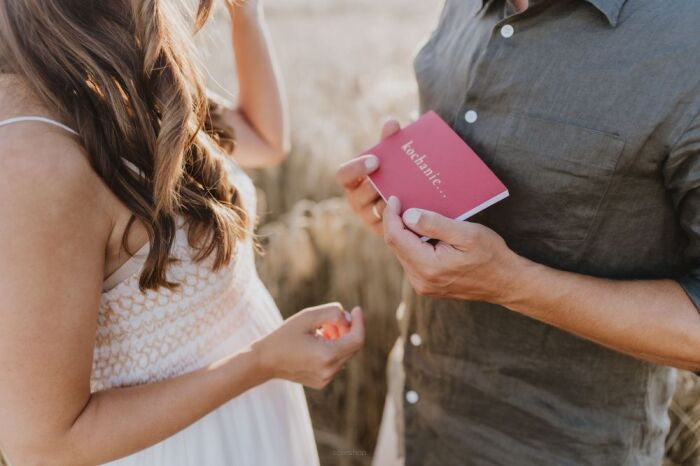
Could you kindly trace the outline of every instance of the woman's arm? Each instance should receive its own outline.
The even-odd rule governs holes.
[[[322,388],[330,382],[337,372],[363,345],[364,331],[361,311],[356,308],[352,314],[352,327],[346,320],[346,314],[337,303],[305,310],[288,319],[283,326],[247,349],[194,372],[155,383],[100,392],[92,396],[61,442],[61,450],[68,465],[100,463],[132,453],[152,445],[178,432],[229,400],[256,386],[273,378],[281,378],[301,383],[314,388]],[[334,341],[326,341],[313,335],[313,330],[318,327],[334,331]],[[77,459],[86,459],[78,464]]]
[[[36,449],[44,443],[40,438],[30,442],[29,458],[34,456],[37,464],[49,458],[57,464],[68,465],[83,465],[100,464],[135,452],[148,447],[178,432],[229,400],[269,379],[269,375],[262,371],[256,351],[248,350],[229,357],[206,368],[180,376],[153,383],[98,392],[87,398],[84,408],[76,412],[77,416],[73,423],[63,425],[46,438],[47,450]]]
[[[268,30],[264,20],[262,4],[255,0],[248,0],[241,4],[231,3],[229,7],[232,29],[232,38],[238,77],[239,95],[238,109],[227,111],[226,117],[235,130],[237,139],[234,157],[243,167],[257,168],[271,165],[281,162],[289,150],[289,120],[283,86],[270,42]]]
[[[340,305],[330,305],[297,313],[279,328],[244,351],[189,374],[149,384],[90,393],[90,377],[103,272],[105,246],[114,224],[104,208],[110,204],[108,193],[74,142],[42,129],[42,134],[24,134],[14,144],[5,138],[0,145],[0,343],[0,410],[4,422],[0,423],[0,442],[12,464],[94,465],[122,457],[159,442],[197,420],[231,398],[271,378],[283,378],[314,387],[322,387],[362,345],[363,331],[361,311],[354,311],[352,327],[340,338],[330,342],[313,336],[313,329],[329,323],[340,329],[350,327]],[[24,143],[31,136],[32,147]]]

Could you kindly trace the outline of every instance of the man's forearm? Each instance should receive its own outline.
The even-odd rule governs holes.
[[[524,259],[518,269],[519,278],[505,295],[502,304],[513,310],[623,353],[653,362],[697,371],[700,367],[700,315],[679,284],[671,280],[655,280],[623,281],[603,279],[556,270]]]
[[[401,218],[400,200],[391,197],[384,212],[384,239],[398,257],[410,283],[418,294],[446,298],[492,302],[618,351],[657,363],[695,370],[700,369],[700,314],[678,283],[668,280],[620,281],[596,278],[558,270],[537,264],[516,254],[496,232],[476,223],[456,221],[433,212],[411,209],[406,210]],[[441,240],[435,246],[422,243],[416,234]]]

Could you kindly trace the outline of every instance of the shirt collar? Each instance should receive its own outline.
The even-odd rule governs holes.
[[[596,8],[605,15],[610,25],[614,27],[617,26],[622,8],[627,0],[585,0]],[[493,0],[482,0],[483,5]]]

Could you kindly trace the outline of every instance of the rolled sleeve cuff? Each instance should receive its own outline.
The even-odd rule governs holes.
[[[681,287],[682,287],[693,303],[698,311],[700,311],[700,268],[693,270],[684,276],[677,280]]]

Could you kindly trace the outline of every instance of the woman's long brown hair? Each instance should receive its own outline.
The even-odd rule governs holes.
[[[23,77],[41,99],[68,124],[77,130],[94,169],[112,191],[133,213],[129,228],[137,217],[148,229],[151,248],[140,278],[141,289],[177,286],[166,277],[178,216],[184,217],[189,225],[189,243],[196,251],[195,259],[200,261],[214,253],[213,270],[230,262],[237,242],[245,237],[248,219],[240,207],[236,188],[230,184],[219,151],[227,132],[213,129],[209,103],[194,55],[192,35],[207,21],[214,0],[202,0],[189,25],[184,0],[2,0],[0,4],[0,59],[4,67]],[[125,249],[128,227],[122,242]]]

